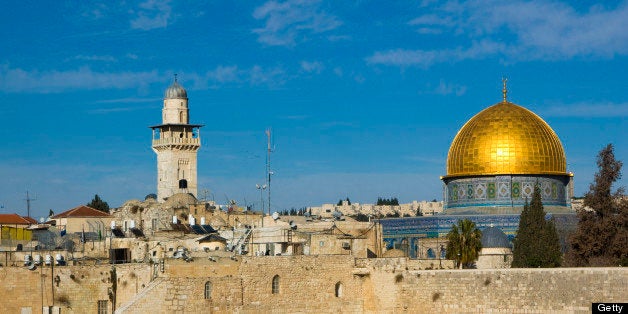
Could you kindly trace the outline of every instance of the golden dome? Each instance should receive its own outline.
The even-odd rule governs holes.
[[[504,100],[482,111],[469,120],[460,130],[455,137],[449,150],[447,161],[447,177],[482,175],[517,174],[566,174],[566,158],[561,142],[556,134],[547,123],[534,113],[522,107]]]

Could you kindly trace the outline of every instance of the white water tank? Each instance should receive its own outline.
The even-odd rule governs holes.
[[[134,220],[130,220],[130,228],[135,228],[135,221]]]
[[[195,225],[196,223],[196,219],[191,215],[189,215],[189,221],[190,225]]]
[[[110,225],[111,229],[115,229],[116,227],[116,222],[115,221],[111,221]]]
[[[205,217],[201,217],[200,223],[201,225],[205,225],[206,224],[205,221],[206,223]]]
[[[178,216],[172,216],[172,222],[173,224],[177,224],[177,220],[178,222],[177,217]]]

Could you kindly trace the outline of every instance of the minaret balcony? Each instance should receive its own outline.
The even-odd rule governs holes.
[[[171,138],[166,138],[154,139],[152,142],[152,146],[156,148],[156,147],[169,146],[177,146],[184,145],[197,146],[197,147],[201,145],[200,138],[179,138],[173,137]]]

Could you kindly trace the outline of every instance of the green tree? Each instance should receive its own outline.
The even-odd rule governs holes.
[[[541,267],[545,268],[552,267],[560,267],[562,256],[559,238],[553,219],[549,220],[545,219],[546,214],[543,207],[540,189],[538,185],[535,185],[531,203],[526,202],[522,211],[516,237],[513,241],[514,246],[512,267],[518,268],[531,267]]]
[[[106,213],[109,213],[110,208],[107,202],[103,201],[99,196],[100,195],[96,194],[90,203],[86,204],[88,206]]]
[[[613,145],[609,144],[600,151],[597,158],[598,171],[594,177],[594,182],[590,184],[589,191],[585,194],[584,201],[585,208],[578,212],[579,221],[577,229],[571,237],[569,243],[569,250],[566,255],[566,265],[571,266],[628,266],[628,199],[624,194],[624,190],[621,186],[614,192],[612,191],[614,183],[621,178],[621,172],[622,162],[615,159]]]
[[[468,219],[458,220],[457,224],[452,225],[452,228],[446,236],[448,241],[446,251],[446,258],[449,259],[455,260],[457,268],[468,268],[472,267],[477,258],[482,247],[481,242],[482,232],[476,227],[475,223]]]

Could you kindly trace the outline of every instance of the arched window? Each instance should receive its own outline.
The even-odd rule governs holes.
[[[179,188],[182,189],[186,189],[187,187],[187,181],[186,179],[183,179],[179,180]]]
[[[205,284],[204,295],[205,299],[211,299],[211,297],[212,285],[210,281],[207,281]]]
[[[430,259],[435,259],[436,257],[436,255],[433,249],[431,248],[430,247],[427,251],[427,257]]]
[[[180,123],[184,123],[183,118],[183,112],[179,112],[179,117]]]
[[[339,298],[343,296],[343,286],[341,282],[337,282],[335,286],[335,297],[337,297]]]
[[[272,294],[279,294],[280,290],[280,279],[279,275],[275,275],[272,280]]]

